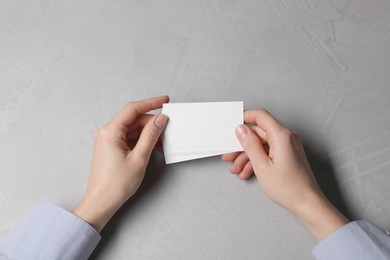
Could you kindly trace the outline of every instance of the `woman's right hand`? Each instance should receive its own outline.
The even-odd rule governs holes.
[[[335,230],[348,222],[346,218],[334,208],[321,191],[315,179],[311,168],[306,157],[302,143],[299,136],[295,133],[286,128],[277,120],[265,110],[260,110],[249,110],[244,112],[245,123],[250,124],[252,126],[241,125],[236,128],[236,135],[244,150],[242,153],[236,153],[226,154],[222,156],[222,160],[227,161],[234,161],[230,168],[232,173],[240,174],[240,179],[247,179],[254,172],[261,188],[271,200],[295,214],[309,229],[319,241]]]

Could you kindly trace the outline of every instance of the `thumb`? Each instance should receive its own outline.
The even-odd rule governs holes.
[[[151,118],[148,123],[144,126],[136,145],[132,151],[140,157],[149,159],[150,155],[160,136],[167,122],[168,118],[167,116],[160,114]]]
[[[238,139],[242,147],[252,163],[253,167],[256,168],[256,165],[263,164],[268,164],[269,162],[269,158],[264,149],[260,139],[254,131],[247,126],[245,125],[239,125],[238,127],[237,125],[235,132]],[[255,172],[257,171],[254,168]]]

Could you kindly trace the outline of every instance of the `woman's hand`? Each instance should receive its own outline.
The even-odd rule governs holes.
[[[247,179],[254,172],[261,188],[267,195],[271,199],[279,205],[287,209],[297,216],[312,232],[318,240],[322,239],[333,231],[347,223],[346,218],[341,214],[330,204],[321,191],[315,179],[306,157],[302,143],[299,136],[286,128],[265,110],[250,110],[244,112],[245,123],[250,124],[252,126],[241,125],[236,128],[236,134],[245,152],[226,154],[222,156],[222,160],[227,161],[234,161],[230,168],[232,173],[240,174],[241,179]]]
[[[169,96],[161,96],[135,102],[130,102],[109,122],[97,131],[94,136],[94,148],[92,162],[87,190],[83,199],[79,205],[74,211],[74,214],[78,216],[94,227],[99,233],[112,216],[137,190],[142,182],[149,159],[152,151],[159,139],[161,133],[166,125],[167,117],[163,115],[149,115],[145,113],[162,107],[162,104],[169,102]]]

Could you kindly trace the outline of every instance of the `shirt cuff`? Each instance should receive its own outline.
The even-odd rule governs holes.
[[[314,248],[312,252],[316,260],[321,260],[330,259],[334,260],[357,259],[374,259],[379,260],[384,259],[390,259],[390,237],[385,232],[369,222],[364,220],[351,222],[341,227],[324,239]]]
[[[83,220],[67,211],[55,205],[45,201],[40,201],[27,216],[11,235],[7,241],[0,247],[0,251],[5,255],[12,259],[87,259],[93,251],[101,238],[99,234],[96,230]]]

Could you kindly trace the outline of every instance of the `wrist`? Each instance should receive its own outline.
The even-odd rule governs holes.
[[[343,226],[349,222],[326,198],[321,192],[316,192],[307,196],[305,202],[298,208],[293,212],[315,237],[319,242],[339,228]]]
[[[75,209],[74,208],[73,214],[74,214],[85,221],[99,232],[101,231],[115,213],[117,210],[117,208],[113,206],[108,206],[100,200],[95,200],[85,197]]]

